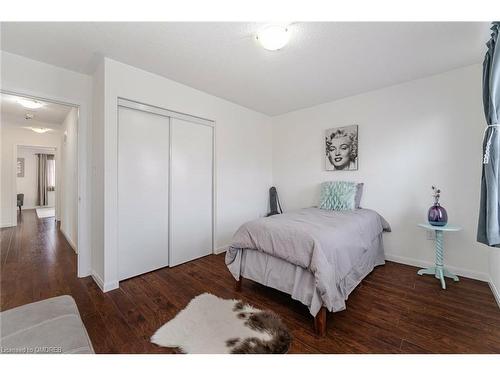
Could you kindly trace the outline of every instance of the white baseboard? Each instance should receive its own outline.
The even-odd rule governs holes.
[[[386,252],[385,256],[386,260],[394,262],[413,266],[418,267],[426,268],[434,265],[434,262],[425,261],[401,256],[392,254],[387,254]],[[445,266],[448,270],[457,275],[481,281],[490,282],[490,278],[488,274],[471,270],[461,268],[452,266],[449,266],[445,264]]]
[[[118,281],[116,281],[105,283],[103,281],[97,274],[93,273],[91,275],[93,279],[99,287],[104,293],[119,288],[119,284]]]
[[[99,287],[103,292],[104,290],[104,283],[103,281],[97,274],[93,273],[92,272],[91,276],[94,281]]]
[[[4,223],[0,224],[0,228],[2,228],[13,227],[17,225],[15,225],[10,222],[6,223]]]
[[[78,273],[77,277],[80,278],[89,277],[87,276],[92,276],[92,273],[90,269],[86,269],[88,270],[83,271],[80,273]]]
[[[214,250],[214,254],[220,254],[226,252],[230,245],[225,245],[225,246],[218,248]]]
[[[63,235],[72,248],[76,254],[78,254],[77,247],[70,237],[63,229],[64,228],[60,228],[60,230]]]
[[[498,289],[495,285],[491,279],[489,282],[489,284],[490,288],[499,307],[500,309],[500,293]]]

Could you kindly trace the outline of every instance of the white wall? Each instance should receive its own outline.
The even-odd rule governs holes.
[[[489,263],[490,285],[495,296],[497,302],[500,307],[500,249],[496,248],[492,248],[490,251]]]
[[[51,153],[46,149],[41,149],[37,150],[30,147],[28,148],[19,146],[17,149],[17,158],[24,158],[24,165],[25,172],[23,177],[17,177],[16,180],[16,187],[17,185],[16,194],[23,193],[24,195],[23,209],[32,209],[38,207],[37,201],[38,191],[37,171],[38,165],[38,160],[37,153]],[[56,191],[48,191],[48,202],[47,206],[54,207],[56,202]],[[57,185],[55,190],[59,191],[59,185]],[[54,156],[56,151],[54,150]],[[57,159],[56,162],[60,162]]]
[[[92,87],[92,77],[71,71],[2,51],[0,51],[1,69],[1,89],[11,92],[59,101],[61,102],[79,105],[79,118],[78,141],[81,146],[78,150],[78,159],[80,204],[78,225],[79,229],[78,247],[79,251],[78,258],[78,275],[82,277],[90,274],[90,233],[88,229],[90,224],[90,216],[92,200],[90,196],[90,186],[91,176],[87,166],[90,162],[91,153],[90,149],[91,143],[86,141],[91,139]]]
[[[92,157],[92,195],[93,207],[91,217],[92,245],[92,275],[102,289],[107,289],[110,287],[104,285],[104,182],[104,93],[105,86],[104,65],[104,60],[102,60],[93,76],[93,110],[91,151]]]
[[[216,249],[228,245],[235,230],[244,222],[259,217],[267,212],[267,192],[272,180],[271,171],[271,142],[272,131],[269,117],[162,77],[106,58],[104,64],[105,75],[104,82],[105,99],[104,156],[105,163],[104,184],[105,229],[104,246],[104,275],[97,275],[103,278],[105,287],[116,287],[117,273],[117,107],[117,98],[121,97],[216,121],[216,168],[215,172],[216,188]]]
[[[425,223],[427,210],[432,203],[431,184],[442,188],[442,205],[447,209],[450,223],[464,227],[461,232],[445,235],[445,263],[458,274],[488,280],[488,248],[476,242],[476,235],[480,190],[482,133],[485,125],[482,104],[481,78],[482,70],[480,64],[464,68],[294,112],[273,118],[273,177],[285,210],[314,205],[318,202],[319,184],[326,180],[353,180],[365,183],[362,206],[376,210],[386,218],[394,231],[384,236],[387,257],[399,262],[417,265],[426,265],[434,262],[433,243],[426,239],[426,234],[416,223]],[[351,172],[328,172],[324,170],[324,129],[351,124],[359,124],[359,170]]]
[[[14,156],[16,149],[16,145],[29,145],[51,147],[58,148],[60,139],[58,134],[54,133],[50,133],[40,134],[13,124],[2,121],[1,132],[1,165],[0,163],[1,175],[0,208],[1,214],[1,227],[17,226],[16,201],[16,173]]]
[[[77,211],[78,197],[78,167],[77,152],[78,140],[77,136],[78,116],[78,109],[74,107],[69,112],[62,125],[61,145],[60,154],[60,208],[61,230],[75,251],[77,251],[78,223]]]
[[[23,209],[31,209],[37,207],[37,164],[36,155],[33,150],[22,147],[17,147],[17,158],[21,158],[24,159],[24,175],[16,178],[16,193],[18,194],[22,193],[24,196]]]

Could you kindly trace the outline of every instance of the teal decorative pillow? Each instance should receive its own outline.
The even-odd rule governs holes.
[[[355,209],[355,200],[357,189],[357,184],[353,182],[341,181],[329,181],[321,184],[320,207],[322,209],[342,211],[343,210],[351,210]]]

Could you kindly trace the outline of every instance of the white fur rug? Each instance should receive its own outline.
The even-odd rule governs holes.
[[[286,352],[291,339],[286,328],[275,314],[261,311],[238,300],[225,300],[208,293],[204,293],[191,300],[184,310],[180,311],[176,317],[165,324],[152,336],[151,342],[161,346],[178,348],[185,353],[221,354],[235,352],[271,352],[275,351]],[[269,324],[270,329],[262,329],[249,322],[258,320],[257,317],[262,317],[257,323],[263,325]]]

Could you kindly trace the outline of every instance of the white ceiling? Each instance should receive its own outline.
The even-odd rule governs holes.
[[[55,103],[38,100],[37,101],[44,105],[37,109],[27,109],[17,102],[18,96],[2,93],[0,96],[0,102],[2,118],[2,123],[14,126],[29,127],[47,127],[56,130],[61,130],[64,120],[71,109],[71,107]],[[31,114],[34,116],[32,120],[26,120],[25,118],[26,114]]]
[[[371,23],[366,22],[344,23],[295,23],[290,26],[291,40],[285,48],[276,52],[266,51],[258,45],[254,37],[256,32],[264,24],[254,23],[25,23],[2,23],[1,35],[2,49],[17,54],[87,74],[92,73],[100,56],[105,56],[152,72],[269,115],[275,115],[446,71],[463,66],[481,62],[485,51],[484,44],[489,37],[489,24],[469,22]]]

